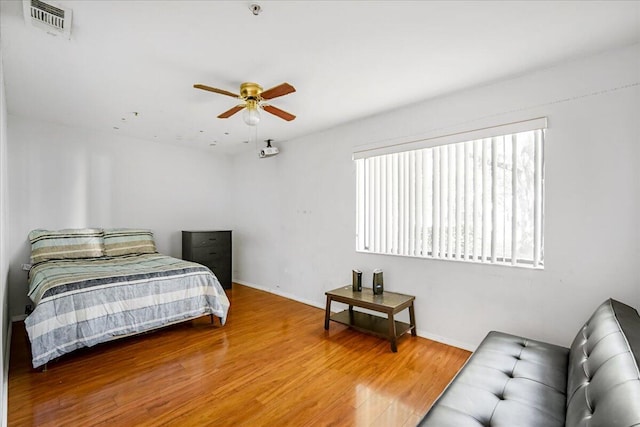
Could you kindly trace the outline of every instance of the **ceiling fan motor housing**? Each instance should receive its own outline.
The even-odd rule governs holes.
[[[263,89],[258,83],[246,82],[241,84],[240,91],[240,96],[244,99],[254,99],[259,100]]]

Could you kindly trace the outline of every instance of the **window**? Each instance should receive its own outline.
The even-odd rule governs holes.
[[[355,152],[357,183],[357,226],[356,249],[363,252],[512,265],[540,268],[544,266],[543,235],[543,205],[544,183],[543,146],[545,118],[428,140],[417,141]],[[432,145],[425,148],[406,149],[425,145]],[[491,136],[474,138],[483,133]],[[460,141],[445,143],[453,139]],[[513,133],[503,133],[514,129]]]

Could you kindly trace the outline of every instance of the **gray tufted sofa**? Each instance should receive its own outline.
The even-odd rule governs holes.
[[[443,427],[492,426],[527,427],[531,426],[604,427],[623,427],[640,426],[640,316],[633,308],[614,300],[607,300],[599,307],[578,333],[570,348],[566,348],[499,332],[490,332],[418,425]]]

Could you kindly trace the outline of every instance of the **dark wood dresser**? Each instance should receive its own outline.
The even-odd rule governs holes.
[[[232,252],[231,231],[227,230],[221,231],[182,231],[182,259],[195,262],[206,266],[211,269],[225,290],[232,287],[231,271],[232,269]]]

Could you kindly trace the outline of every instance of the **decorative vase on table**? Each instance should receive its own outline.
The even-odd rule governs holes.
[[[382,295],[383,293],[383,274],[382,270],[378,269],[376,269],[373,273],[373,280],[372,287],[374,296],[375,295]]]
[[[362,290],[362,272],[358,270],[353,270],[352,273],[352,288],[353,292],[361,292]]]

